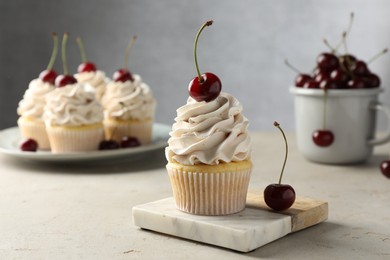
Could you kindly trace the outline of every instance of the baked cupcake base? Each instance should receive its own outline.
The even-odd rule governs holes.
[[[139,140],[142,145],[150,144],[152,140],[152,134],[153,120],[149,119],[149,120],[140,121],[134,120],[121,120],[105,119],[103,123],[104,125],[105,136],[107,140],[108,139],[114,140],[120,142],[124,136],[128,136],[135,137]]]
[[[38,142],[38,149],[42,150],[46,150],[50,149],[50,143],[47,134],[45,125],[43,120],[39,119],[23,117],[20,117],[17,122],[18,125],[21,133],[21,136],[25,139],[31,138]]]
[[[222,163],[218,165],[200,165],[188,166],[170,162],[166,166],[172,187],[177,209],[191,214],[200,215],[226,215],[236,213],[241,211],[245,208],[247,192],[252,168],[252,164],[250,160],[238,162]]]
[[[46,126],[47,133],[50,141],[51,147],[51,151],[54,153],[61,153],[82,152],[98,150],[99,144],[104,138],[104,132],[102,124],[93,124],[95,125],[83,126]]]

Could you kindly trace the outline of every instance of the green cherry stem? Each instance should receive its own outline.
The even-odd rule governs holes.
[[[137,38],[137,36],[135,35],[133,35],[126,49],[124,60],[124,67],[122,68],[128,68],[129,59],[130,51],[135,42]]]
[[[201,76],[201,75],[198,64],[197,57],[197,45],[199,37],[201,33],[204,29],[204,28],[212,25],[213,24],[213,20],[208,20],[210,21],[205,22],[199,30],[196,36],[194,44],[194,54],[195,64],[198,76],[198,79],[200,83],[203,83],[204,79]]]
[[[64,75],[68,75],[68,70],[66,56],[66,45],[69,34],[68,33],[64,33],[62,41],[62,53],[63,69]]]
[[[83,42],[81,38],[79,37],[76,38],[76,39],[79,49],[81,57],[83,63],[87,62],[87,58]]]
[[[347,29],[344,33],[345,33],[345,37],[350,34],[350,32],[352,28],[354,18],[354,14],[355,13],[351,12],[349,22]],[[337,50],[343,43],[343,39],[341,39],[339,43],[336,45],[335,49]]]
[[[52,54],[51,55],[48,66],[47,65],[47,70],[51,70],[53,68],[56,58],[58,51],[58,37],[56,33],[54,32],[52,32],[53,46]]]
[[[284,132],[280,126],[280,124],[279,123],[275,121],[274,124],[274,126],[278,128],[282,134],[285,142],[285,151],[286,149],[284,161],[281,172],[279,180],[279,182],[277,183],[281,184],[282,178],[284,171],[287,160],[288,154],[288,146],[287,139]]]
[[[372,62],[384,54],[388,52],[388,49],[387,48],[383,50],[379,53],[375,55],[366,62],[368,64],[372,63]]]

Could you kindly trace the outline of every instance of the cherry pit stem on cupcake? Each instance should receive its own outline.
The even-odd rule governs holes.
[[[86,72],[95,72],[97,69],[95,64],[91,62],[87,61],[87,58],[86,53],[82,39],[79,37],[76,38],[76,39],[79,49],[82,62],[78,67],[78,71],[79,73]]]
[[[279,123],[275,121],[274,126],[279,129],[282,134],[285,144],[285,156],[283,164],[278,183],[268,185],[264,191],[264,200],[267,205],[274,210],[279,211],[285,210],[291,207],[295,201],[296,196],[293,187],[287,184],[282,184],[282,178],[287,160],[288,154],[288,144],[286,136]]]
[[[220,94],[222,85],[220,80],[215,74],[208,72],[201,74],[198,63],[197,54],[197,46],[199,37],[203,30],[207,27],[212,25],[214,21],[210,20],[210,21],[205,22],[199,30],[196,36],[194,44],[194,58],[196,70],[198,76],[193,79],[189,84],[188,90],[191,97],[200,103],[202,101],[209,102],[217,98]]]
[[[47,68],[39,74],[39,78],[44,82],[47,82],[53,85],[55,84],[55,80],[57,76],[57,73],[53,68],[57,55],[58,51],[58,37],[56,33],[54,32],[50,35],[52,35],[53,43],[53,47],[51,55]]]
[[[56,87],[64,87],[64,86],[73,84],[78,82],[77,81],[76,78],[75,78],[71,75],[69,75],[68,66],[67,66],[66,47],[67,41],[69,34],[65,32],[63,36],[62,43],[62,48],[61,53],[63,65],[63,70],[64,74],[62,75],[57,76],[55,83]]]
[[[123,68],[120,69],[114,72],[113,76],[113,80],[116,82],[123,82],[130,81],[134,81],[134,80],[130,71],[128,68],[129,59],[130,51],[132,48],[137,38],[137,36],[135,35],[133,35],[127,47],[125,52]]]

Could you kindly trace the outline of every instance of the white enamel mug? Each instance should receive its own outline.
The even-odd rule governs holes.
[[[334,141],[329,147],[320,147],[314,144],[312,137],[314,131],[323,129],[324,94],[324,90],[320,89],[308,89],[291,87],[290,91],[295,97],[295,118],[297,142],[299,151],[308,159],[315,162],[330,164],[350,164],[362,162],[366,160],[372,155],[373,147],[390,141],[390,124],[384,137],[379,138],[375,138],[376,120],[377,111],[382,111],[386,116],[389,123],[390,123],[390,108],[378,102],[378,95],[384,90],[379,88],[371,89],[341,90],[328,90],[326,106],[326,128],[334,134]]]

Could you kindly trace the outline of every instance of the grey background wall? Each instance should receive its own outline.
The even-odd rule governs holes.
[[[71,36],[68,46],[68,56],[71,71],[75,71],[80,60],[75,40],[76,35],[84,39],[88,57],[110,76],[122,63],[124,51],[131,35],[136,33],[139,37],[131,54],[130,69],[141,76],[152,88],[158,100],[157,122],[172,124],[176,108],[184,104],[188,95],[187,90],[188,82],[196,75],[193,60],[193,41],[197,30],[204,21],[212,18],[216,23],[202,34],[199,47],[199,63],[202,71],[211,71],[220,76],[224,91],[234,94],[244,105],[245,113],[251,121],[251,130],[271,130],[273,121],[278,119],[289,131],[294,129],[293,99],[288,90],[296,74],[285,67],[283,60],[287,58],[298,67],[305,71],[312,70],[317,54],[328,49],[321,43],[324,36],[332,43],[336,43],[347,26],[350,12],[354,11],[357,16],[348,42],[350,51],[361,59],[367,59],[384,48],[390,46],[390,2],[385,0],[360,1],[356,0],[334,0],[320,1],[298,0],[293,1],[251,0],[236,1],[232,0],[217,1],[205,0],[163,0],[159,1],[143,0],[99,0],[65,0],[47,1],[0,0],[0,129],[16,125],[16,107],[30,81],[46,67],[52,47],[50,32],[55,31],[61,34],[67,30]],[[390,86],[390,54],[369,66],[382,77],[382,84],[387,90]],[[389,100],[390,95],[388,91],[382,95],[383,102]],[[62,71],[61,61],[57,60],[55,67],[58,71]]]

